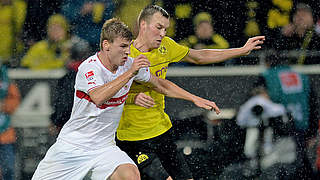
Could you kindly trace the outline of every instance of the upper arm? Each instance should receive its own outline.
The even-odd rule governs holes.
[[[190,48],[188,53],[183,60],[186,62],[192,63],[195,64],[202,64],[215,63],[213,62],[206,62],[205,63],[204,58],[208,58],[209,54],[208,55],[208,50],[206,49],[192,49]]]
[[[190,47],[189,52],[185,57],[184,57],[182,61],[191,63],[195,64],[199,64],[198,63],[197,59],[199,59],[199,57],[201,54],[200,55],[199,50],[191,49]]]
[[[152,74],[151,74],[150,78],[149,83],[150,84],[155,87],[158,87],[159,85],[159,78]]]

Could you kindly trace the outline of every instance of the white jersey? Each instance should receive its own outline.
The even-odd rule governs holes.
[[[63,127],[58,137],[58,140],[62,140],[78,147],[82,147],[93,150],[105,147],[109,145],[115,145],[115,132],[119,123],[123,109],[124,103],[128,95],[129,90],[134,80],[145,82],[150,81],[150,72],[148,68],[143,68],[139,70],[138,74],[128,81],[126,85],[121,88],[114,96],[103,104],[99,106],[93,103],[93,102],[88,94],[91,90],[114,80],[125,72],[129,70],[133,62],[133,59],[129,57],[124,66],[119,66],[117,72],[113,74],[104,66],[99,58],[98,53],[85,60],[80,66],[76,77],[75,86],[74,102],[71,117]]]

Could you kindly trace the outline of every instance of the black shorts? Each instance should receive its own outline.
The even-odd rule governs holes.
[[[131,157],[135,162],[138,166],[140,172],[144,172],[144,169],[150,168],[155,158],[159,158],[160,162],[167,173],[174,179],[192,179],[192,174],[187,164],[181,151],[178,151],[176,145],[173,140],[173,132],[172,128],[163,134],[153,138],[145,140],[135,141],[123,141],[117,140],[117,145]]]

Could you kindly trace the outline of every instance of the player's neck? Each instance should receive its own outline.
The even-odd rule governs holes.
[[[141,52],[148,52],[152,50],[150,49],[147,42],[145,41],[144,40],[142,37],[138,36],[137,39],[136,39],[133,41],[133,45],[135,48]]]
[[[103,52],[99,52],[101,53],[98,53],[98,56],[101,61],[101,62],[105,68],[106,67],[110,72],[115,73],[116,73],[116,72],[118,68],[118,66],[111,63],[110,58],[109,58],[107,53]]]

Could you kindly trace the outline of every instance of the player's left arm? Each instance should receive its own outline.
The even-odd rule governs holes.
[[[253,50],[261,49],[261,43],[262,45],[265,39],[265,36],[257,36],[255,37],[249,38],[245,45],[244,46],[239,48],[221,49],[198,49],[200,50],[191,49],[188,55],[184,57],[183,61],[196,64],[208,64],[222,62],[228,59],[240,56],[247,55]]]
[[[214,110],[219,115],[220,111],[218,107],[215,103],[215,102],[207,100],[192,94],[185,90],[181,88],[172,82],[165,79],[162,79],[157,77],[153,75],[151,75],[150,80],[149,82],[156,91],[169,97],[175,98],[182,99],[193,102],[196,106],[209,110]]]

